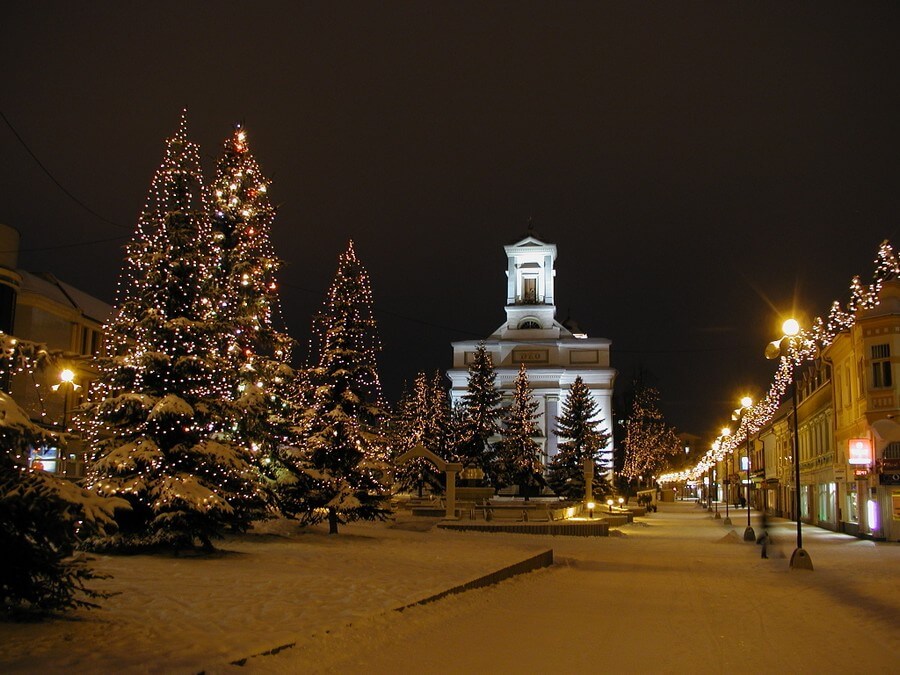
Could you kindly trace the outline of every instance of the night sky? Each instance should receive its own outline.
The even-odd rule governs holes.
[[[234,121],[245,122],[252,151],[273,183],[270,194],[280,206],[272,237],[285,266],[280,276],[286,327],[306,351],[310,322],[350,237],[371,274],[384,350],[379,364],[391,399],[417,371],[449,368],[452,340],[486,337],[504,321],[506,259],[502,247],[524,236],[529,218],[542,237],[557,244],[557,317],[572,317],[593,337],[609,337],[621,384],[628,384],[638,367],[661,392],[663,413],[681,430],[704,435],[726,422],[741,393],[763,394],[775,369],[762,353],[793,306],[809,319],[826,312],[833,299],[847,300],[851,275],[870,277],[879,242],[898,239],[900,5],[892,2],[340,2],[36,2],[6,1],[0,28],[0,109],[37,158],[78,203],[50,179],[4,121],[0,120],[0,220],[22,232],[21,268],[55,275],[112,303],[123,252],[183,106],[188,108],[190,137],[201,146],[208,176]]]

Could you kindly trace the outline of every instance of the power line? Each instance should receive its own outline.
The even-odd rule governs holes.
[[[31,149],[6,116],[1,110],[0,117],[1,118],[26,151],[33,159],[40,168],[61,191],[86,211],[102,221],[121,229],[125,229],[131,232],[131,229],[109,219],[98,213],[69,191],[66,187],[61,184]]]

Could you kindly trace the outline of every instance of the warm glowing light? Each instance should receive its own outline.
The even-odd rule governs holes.
[[[60,373],[60,381],[64,383],[72,383],[76,374],[72,370],[67,368],[68,369],[63,369]]]
[[[798,335],[800,331],[800,325],[794,318],[790,318],[783,322],[782,329],[785,335],[789,337],[794,337]]]
[[[721,430],[721,435],[726,437],[731,435],[731,429],[728,427],[723,427]]]
[[[872,463],[872,447],[871,440],[867,438],[851,438],[849,441],[849,452],[848,463],[854,465],[868,465]]]
[[[752,406],[753,402],[752,398],[748,396],[743,396],[740,401],[742,408],[748,408]]]

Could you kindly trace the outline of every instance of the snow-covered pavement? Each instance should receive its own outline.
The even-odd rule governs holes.
[[[569,671],[659,673],[704,668],[728,672],[892,673],[900,645],[900,546],[861,540],[804,526],[804,544],[816,568],[814,572],[790,572],[787,561],[794,544],[794,523],[774,522],[770,560],[761,560],[759,546],[741,541],[747,512],[732,513],[733,527],[729,529],[692,504],[678,502],[604,539],[454,532],[421,528],[410,522],[350,525],[336,537],[283,522],[267,523],[259,532],[224,542],[222,557],[188,559],[157,556],[97,557],[95,569],[115,576],[102,586],[122,593],[103,602],[102,609],[40,624],[0,624],[0,670],[7,672],[80,672],[339,673],[364,669],[370,673],[481,673]],[[549,549],[554,549],[556,565],[485,588],[398,612],[392,610]],[[229,663],[286,644],[294,645],[274,655],[250,658],[242,668]]]

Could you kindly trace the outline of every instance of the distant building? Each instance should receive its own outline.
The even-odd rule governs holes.
[[[598,405],[601,428],[611,432],[613,424],[612,393],[616,372],[610,365],[610,341],[602,338],[590,338],[573,325],[564,325],[556,319],[555,275],[556,245],[541,240],[531,229],[526,237],[504,248],[507,255],[505,321],[486,339],[453,342],[453,368],[447,371],[452,383],[450,396],[455,403],[466,393],[468,365],[482,341],[492,357],[497,373],[497,383],[508,400],[521,364],[525,364],[541,417],[538,421],[541,436],[535,439],[541,445],[544,464],[557,453],[557,437],[552,432],[568,389],[578,376],[582,378]],[[607,468],[612,471],[613,438],[604,451]]]
[[[70,425],[72,413],[81,402],[96,374],[92,369],[91,357],[99,353],[102,343],[103,325],[112,311],[111,306],[49,274],[39,275],[18,268],[19,233],[13,228],[0,224],[0,331],[17,339],[43,344],[50,350],[62,352],[57,367],[31,372],[14,372],[0,385],[7,390],[33,421],[46,428],[57,432]],[[61,453],[59,448],[36,449],[31,461],[49,471],[72,476],[80,475],[83,468],[82,447],[74,440]],[[60,375],[65,368],[72,372],[72,382],[61,382]]]

